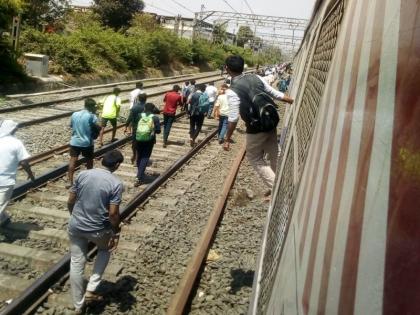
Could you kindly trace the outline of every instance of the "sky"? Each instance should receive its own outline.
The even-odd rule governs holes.
[[[203,3],[205,7],[205,10],[224,11],[234,11],[228,6],[230,5],[235,10],[242,13],[251,13],[251,12],[246,3],[247,2],[255,14],[286,17],[295,18],[310,18],[315,0],[230,0],[145,0],[146,7],[144,11],[157,13],[163,15],[175,15],[180,14],[185,17],[192,17],[194,16],[192,12],[199,12]],[[76,4],[87,5],[92,1],[88,0],[72,0],[71,3]]]

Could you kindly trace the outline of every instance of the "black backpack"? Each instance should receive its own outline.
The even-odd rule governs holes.
[[[255,75],[247,74],[235,80],[231,86],[231,89],[237,93],[241,101],[240,108],[240,115],[246,124],[248,133],[267,132],[276,128],[280,119],[277,110],[277,106],[269,95],[264,92],[264,83]]]
[[[275,104],[270,96],[263,92],[255,95],[252,100],[254,106],[254,110],[257,109],[257,112],[250,115],[250,125],[263,132],[267,132],[272,130],[276,128],[278,124],[280,119],[277,110],[277,105]]]

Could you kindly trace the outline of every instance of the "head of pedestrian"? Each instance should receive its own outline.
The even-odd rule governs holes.
[[[210,86],[214,86],[215,83],[213,82],[209,82],[208,85]]]
[[[225,83],[223,83],[220,88],[220,94],[225,94],[226,90],[230,87]]]
[[[196,81],[194,80],[190,80],[191,85],[195,85],[196,83]]]
[[[180,87],[179,85],[174,85],[172,90],[175,92],[179,92],[181,88]]]
[[[155,112],[156,106],[152,103],[146,103],[145,106],[144,112],[147,114],[154,114]]]
[[[91,98],[87,98],[86,100],[85,98],[84,105],[85,109],[92,113],[95,113],[97,108],[95,100],[94,100]]]
[[[123,155],[122,154],[119,150],[113,150],[109,152],[108,152],[103,156],[102,161],[102,165],[107,168],[110,172],[113,172],[117,170],[121,163],[123,163],[124,159]]]
[[[240,75],[243,72],[244,68],[244,64],[245,64],[244,60],[241,56],[237,55],[232,55],[228,57],[227,57],[225,61],[226,67],[227,72],[232,76]]]
[[[18,128],[18,123],[12,120],[1,120],[0,123],[0,138],[3,137],[7,136],[14,135]]]
[[[143,82],[137,82],[136,85],[137,90],[138,89],[142,89],[143,87]]]
[[[147,99],[147,94],[145,93],[141,93],[140,95],[139,93],[138,100],[140,103],[145,103]]]
[[[207,89],[206,88],[205,84],[200,84],[198,87],[199,90],[203,92]]]
[[[117,87],[113,89],[113,94],[115,95],[119,95],[121,91],[121,89]]]
[[[191,83],[189,81],[185,81],[185,86],[187,86]]]

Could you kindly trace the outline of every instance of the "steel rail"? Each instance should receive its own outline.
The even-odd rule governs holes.
[[[236,177],[245,154],[245,147],[243,145],[236,158],[233,162],[229,173],[223,185],[223,188],[215,204],[202,234],[194,249],[194,251],[185,271],[184,275],[180,281],[177,289],[170,302],[167,313],[169,315],[182,315],[189,298],[198,274],[208,251],[218,222],[225,207],[228,196]]]
[[[18,128],[28,127],[29,126],[39,124],[45,122],[51,121],[62,118],[68,117],[72,115],[72,114],[77,111],[70,111],[55,115],[54,115],[36,119],[24,122],[18,123]],[[146,95],[149,97],[153,97],[161,95],[169,91],[170,90],[167,90],[163,91],[157,91]],[[223,78],[219,78],[217,79],[207,80],[200,83],[204,83],[215,82],[223,80]],[[127,103],[129,99],[125,99],[122,103]],[[0,112],[1,114],[1,109]]]
[[[93,85],[77,87],[73,87],[65,89],[54,90],[39,92],[30,93],[12,94],[6,95],[6,99],[17,99],[25,97],[30,97],[48,95],[52,94],[65,93],[81,91],[96,89],[101,88],[113,87],[117,86],[122,85],[134,84],[140,82],[144,82],[142,83],[153,81],[162,81],[166,79],[170,79],[181,78],[193,75],[195,74],[183,74],[176,76],[162,77],[150,78],[134,80],[127,81],[123,81],[112,83],[101,84],[97,85]]]
[[[19,315],[24,313],[36,301],[49,290],[52,286],[63,278],[69,272],[70,260],[70,254],[68,253],[49,270],[45,273],[24,291],[20,296],[16,298],[2,310],[1,315]],[[216,135],[217,129],[211,133],[201,142],[184,156],[179,159],[168,169],[150,184],[140,193],[129,202],[120,212],[121,220],[124,220],[137,210],[135,209],[152,194],[171,176],[197,153]]]
[[[207,254],[217,226],[223,212],[230,190],[233,185],[240,166],[245,154],[245,146],[243,146],[233,162],[228,175],[226,179],[221,193],[218,198],[210,215],[208,221],[200,238],[196,245],[192,256],[186,268],[184,275],[178,285],[177,289],[170,302],[167,312],[168,315],[182,315],[189,298],[200,269]]]
[[[97,96],[106,95],[110,92],[101,92],[97,92],[88,94],[81,96],[77,96],[66,98],[55,100],[44,101],[32,104],[28,104],[19,106],[4,108],[0,108],[0,113],[6,113],[18,111],[24,109],[28,109],[53,105],[68,102],[76,101],[81,100],[87,97],[93,97]],[[143,87],[144,89],[149,88],[161,86],[169,84],[177,83],[181,81],[179,77],[176,79],[171,79],[166,82],[161,82],[163,81],[146,86]],[[191,75],[190,79],[205,79],[211,77],[218,76],[218,74],[209,74],[201,75],[196,77]],[[132,87],[130,88],[121,88],[121,91],[129,91],[133,89]]]
[[[64,163],[64,164],[58,167],[53,170],[36,177],[34,181],[29,180],[16,186],[13,191],[11,199],[19,198],[26,194],[26,192],[30,190],[41,186],[45,184],[49,181],[64,175],[68,170],[68,163]],[[132,140],[132,136],[127,136],[127,137],[111,143],[100,148],[94,151],[94,159],[101,156],[108,151],[114,149],[123,145]],[[26,160],[31,166],[34,160],[46,159],[53,153],[55,149],[47,151]],[[57,148],[64,153],[70,149],[70,145],[66,144]],[[83,157],[76,162],[76,167],[77,167],[86,162],[86,158]],[[174,117],[177,119],[185,115],[185,112],[181,112]],[[120,129],[126,125],[122,124],[117,127],[117,129]],[[108,132],[112,131],[112,128],[105,131]],[[163,124],[162,120],[160,123]]]

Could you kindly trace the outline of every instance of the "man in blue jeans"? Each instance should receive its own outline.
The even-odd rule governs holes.
[[[150,140],[142,141],[136,140],[137,160],[137,180],[133,186],[137,187],[145,183],[145,170],[153,150],[154,145],[156,142],[156,134],[160,134],[161,130],[159,117],[153,114],[155,107],[155,105],[151,103],[146,103],[144,113],[142,113],[142,117],[151,117],[153,124],[153,130],[151,134]],[[137,123],[140,124],[140,122]]]
[[[164,128],[163,137],[163,147],[166,147],[171,128],[175,118],[177,107],[182,104],[182,96],[179,94],[180,88],[178,85],[174,85],[172,91],[165,93],[164,100],[165,104],[163,110],[163,119],[164,117],[163,124]]]
[[[98,168],[82,171],[77,178],[69,193],[68,204],[68,209],[71,215],[69,221],[68,230],[70,241],[70,252],[71,256],[70,271],[70,283],[73,303],[77,314],[81,314],[86,303],[103,300],[102,296],[96,293],[104,271],[109,261],[111,252],[118,246],[120,227],[119,206],[122,199],[123,183],[113,174],[124,160],[122,153],[118,149],[105,154],[102,160],[103,168]],[[84,272],[87,256],[89,241],[97,245],[98,251],[92,274],[85,290]]]

